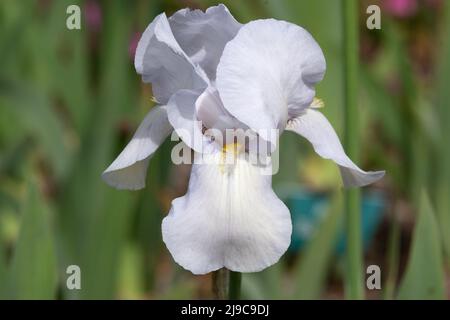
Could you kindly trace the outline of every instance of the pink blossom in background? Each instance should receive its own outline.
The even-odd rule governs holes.
[[[100,31],[102,22],[102,13],[101,8],[97,0],[89,0],[85,2],[84,8],[84,12],[85,20],[87,28],[91,31],[96,32]]]
[[[137,47],[139,40],[140,39],[142,34],[139,32],[135,32],[132,36],[129,43],[129,48],[128,50],[130,59],[134,60],[135,55]]]
[[[404,18],[413,16],[417,11],[418,9],[418,1],[416,0],[385,0],[384,2],[383,0],[384,9],[393,16]]]

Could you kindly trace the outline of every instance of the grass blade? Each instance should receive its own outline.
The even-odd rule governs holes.
[[[422,192],[420,203],[420,210],[417,218],[410,255],[406,271],[399,289],[398,299],[441,299],[445,298],[445,278],[443,264],[442,249],[439,236],[439,229],[432,209],[428,198],[425,192]]]
[[[50,220],[49,213],[39,194],[36,186],[31,184],[28,191],[28,198],[24,208],[19,238],[14,253],[10,271],[10,298],[17,299],[51,299],[55,298],[56,290],[57,272],[54,242],[50,225]]]

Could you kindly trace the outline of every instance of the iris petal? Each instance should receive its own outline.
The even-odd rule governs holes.
[[[134,190],[143,188],[145,185],[147,166],[149,159],[170,133],[172,129],[167,117],[166,106],[159,106],[152,109],[147,115],[142,122],[131,140],[125,148],[109,167],[103,172],[102,177],[108,184],[119,189],[129,189]]]
[[[247,127],[231,115],[224,107],[219,95],[218,91],[212,87],[208,87],[199,97],[196,102],[196,111],[198,120],[202,121],[205,127],[217,129],[223,131],[226,129],[235,129],[239,128],[246,129]]]
[[[287,121],[291,114],[296,114],[310,105],[315,95],[314,85],[323,78],[326,66],[324,56],[319,46],[310,34],[304,29],[298,26],[287,22],[268,19],[252,21],[241,28],[235,38],[227,43],[217,70],[216,85],[225,107],[232,115],[255,131],[259,132],[264,139],[270,140],[267,130],[274,129],[284,130]]]
[[[188,56],[194,65],[199,65],[206,73],[210,80],[214,80],[216,76],[216,70],[224,48],[227,42],[234,38],[241,26],[233,17],[225,5],[221,4],[220,5],[208,8],[205,12],[198,10],[183,9],[178,11],[168,19],[174,36],[181,47]]]
[[[174,200],[169,214],[163,221],[162,228],[163,240],[177,263],[195,274],[204,274],[225,267],[233,271],[246,272],[255,272],[260,271],[276,263],[289,246],[292,228],[289,210],[276,196],[271,187],[271,175],[262,174],[260,167],[250,164],[242,154],[238,156],[234,165],[221,165],[222,153],[206,155],[206,163],[193,165],[187,194]],[[196,154],[197,160],[200,154]]]
[[[197,119],[196,109],[195,104],[202,91],[188,90],[180,90],[171,97],[167,106],[168,118],[171,124],[180,138],[184,141],[187,146],[195,151],[202,153],[211,153],[216,147],[215,143],[210,137],[203,135],[202,131],[203,127],[202,122]]]
[[[306,138],[313,146],[315,152],[325,159],[331,159],[339,166],[345,187],[353,187],[364,186],[375,182],[383,177],[385,173],[384,171],[371,171],[367,172],[362,170],[352,162],[345,152],[335,131],[323,114],[316,110],[308,109],[305,113],[289,122],[286,129],[294,132]]]
[[[135,57],[135,67],[137,72],[142,75],[143,82],[152,83],[152,87],[153,93],[159,103],[166,104],[173,93],[181,89],[191,89],[206,88],[208,81],[207,76],[201,68],[193,64],[189,58],[180,47],[173,34],[166,16],[164,13],[157,16],[144,32],[138,44]]]

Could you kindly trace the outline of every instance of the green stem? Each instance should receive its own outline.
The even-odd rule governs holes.
[[[229,299],[232,300],[236,300],[240,299],[240,291],[242,278],[242,274],[238,272],[234,272],[232,271],[230,272],[229,293]]]
[[[358,0],[343,0],[344,26],[344,49],[345,67],[344,71],[345,81],[345,147],[348,154],[352,159],[357,160],[359,147],[358,132],[357,102],[358,94],[358,54],[359,50],[358,27]],[[347,250],[346,295],[348,299],[364,299],[363,279],[362,277],[363,271],[360,207],[360,195],[359,190],[355,189],[345,191]]]
[[[212,288],[214,296],[215,299],[224,300],[226,300],[228,296],[228,286],[230,274],[230,270],[223,268],[213,272],[212,277]]]
[[[241,277],[241,273],[231,271],[225,268],[223,268],[216,271],[212,273],[212,284],[214,297],[215,299],[224,300],[228,299],[232,300],[236,300],[240,298]]]

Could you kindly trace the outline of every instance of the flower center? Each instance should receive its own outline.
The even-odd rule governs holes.
[[[243,146],[238,143],[234,142],[227,144],[223,145],[222,150],[219,167],[220,165],[220,170],[223,174],[228,173],[229,173],[233,170],[238,158],[240,153],[244,150]]]
[[[243,149],[241,144],[240,143],[232,142],[234,143],[225,144],[222,148],[222,154],[224,155],[228,153],[230,153],[234,155],[237,155]]]

